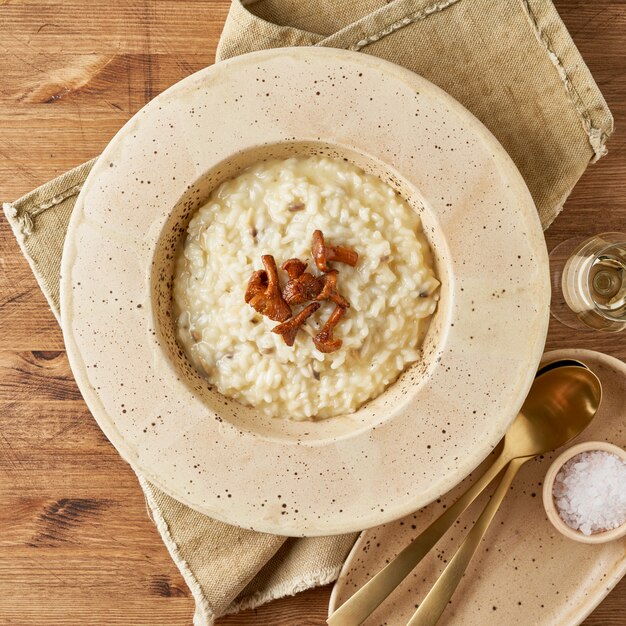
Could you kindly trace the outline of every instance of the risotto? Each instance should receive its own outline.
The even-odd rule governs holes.
[[[179,341],[195,366],[222,393],[271,416],[299,420],[334,416],[353,412],[368,400],[378,396],[407,366],[420,358],[420,344],[427,321],[436,308],[439,284],[431,268],[430,255],[418,216],[391,187],[347,162],[319,156],[264,161],[219,186],[189,222],[187,236],[176,260],[173,290],[174,311]],[[291,347],[274,329],[278,323],[257,312],[246,301],[250,276],[263,274],[262,258],[273,255],[278,266],[292,258],[307,262],[307,272],[319,274],[311,256],[311,242],[315,231],[322,232],[327,242],[337,243],[358,253],[356,265],[332,263],[339,290],[350,306],[339,312],[343,318],[333,331],[340,347],[330,352],[320,351],[316,339],[333,312],[333,302],[313,304]],[[288,276],[279,269],[279,283],[285,284]],[[294,317],[301,307],[293,307]]]

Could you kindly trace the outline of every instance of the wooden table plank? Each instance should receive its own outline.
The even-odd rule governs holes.
[[[3,218],[0,225],[0,526],[0,625],[189,625],[194,601],[146,514],[142,493],[130,468],[122,461],[91,418],[71,376],[59,328]],[[4,201],[16,198],[39,184],[98,154],[121,125],[148,100],[176,81],[212,62],[229,0],[94,0],[88,4],[77,0],[0,0],[0,193]],[[616,116],[617,131],[609,144],[610,154],[587,171],[566,204],[565,211],[546,234],[549,247],[569,237],[626,228],[626,130],[626,4],[621,0],[557,0],[556,5]],[[324,623],[330,588],[326,586],[218,621],[221,626],[260,624],[283,626],[318,626]],[[573,332],[552,321],[547,348],[575,346],[598,349],[626,360],[626,333],[616,336]],[[623,626],[626,613],[626,580],[622,582],[585,623],[589,626]]]

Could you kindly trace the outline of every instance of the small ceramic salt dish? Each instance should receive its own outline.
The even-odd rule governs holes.
[[[556,458],[548,470],[543,485],[543,502],[549,520],[558,531],[565,536],[579,542],[593,544],[605,543],[626,536],[626,520],[616,527],[611,529],[597,531],[586,534],[580,530],[572,527],[566,523],[562,517],[563,513],[555,501],[554,490],[555,482],[559,473],[567,462],[584,453],[603,452],[611,454],[626,462],[626,450],[609,443],[598,441],[590,441],[578,444],[568,449]],[[594,458],[590,461],[596,463],[596,473],[597,471],[597,463],[606,463],[610,457]],[[583,471],[569,465],[570,478],[575,471]],[[585,460],[589,461],[591,457],[587,456]]]

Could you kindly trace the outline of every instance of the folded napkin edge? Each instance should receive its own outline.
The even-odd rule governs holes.
[[[265,591],[258,591],[233,602],[227,609],[224,615],[234,614],[246,610],[256,608],[271,601],[296,594],[315,587],[327,585],[337,580],[343,566],[342,564],[334,567],[327,567],[302,573],[280,584]]]
[[[551,20],[563,24],[556,8],[552,3],[540,4],[533,8],[537,0],[521,0],[521,2],[538,42],[544,47],[580,119],[594,154],[589,163],[595,163],[608,152],[606,143],[614,131],[614,119],[606,101],[566,27],[560,28],[558,41],[550,38],[547,32]],[[573,50],[583,63],[567,68],[562,58],[569,50]],[[582,97],[583,90],[576,87],[579,82],[577,75],[580,75],[580,80],[592,88],[587,90],[588,98]],[[558,215],[567,196],[566,195],[551,222]],[[597,117],[592,114],[594,109],[598,111]],[[560,44],[559,53],[554,49]],[[598,118],[595,122],[592,117]]]
[[[2,206],[5,216],[18,243],[21,252],[26,259],[33,274],[59,326],[61,326],[60,312],[57,302],[53,299],[50,291],[46,286],[45,280],[32,256],[27,250],[25,237],[32,232],[33,223],[31,219],[27,222],[23,221],[20,216],[17,208],[13,203],[4,202]],[[29,223],[31,229],[27,234],[24,230],[25,223]]]
[[[170,532],[168,525],[160,511],[159,507],[153,498],[147,481],[140,473],[134,472],[142,489],[146,504],[147,513],[159,532],[171,558],[180,571],[193,596],[196,606],[194,618],[194,624],[205,626],[213,624],[217,617],[211,608],[207,599],[204,594],[200,585],[189,565],[180,553],[179,549]]]

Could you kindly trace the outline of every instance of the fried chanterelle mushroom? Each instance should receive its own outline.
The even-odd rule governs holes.
[[[322,231],[316,230],[313,235],[311,252],[317,268],[323,272],[331,271],[327,263],[333,261],[347,264],[354,267],[358,261],[358,252],[342,246],[332,246],[326,243]]]
[[[292,258],[285,262],[281,267],[288,273],[288,281],[283,291],[283,296],[287,303],[291,305],[302,304],[315,299],[322,290],[323,283],[321,279],[306,271],[307,264],[296,258]]]
[[[323,327],[313,338],[313,341],[315,345],[320,352],[327,353],[333,352],[339,349],[342,344],[342,340],[332,336],[335,328],[346,312],[345,308],[340,306],[336,306]]]
[[[281,293],[278,277],[278,273],[274,257],[270,255],[263,255],[262,260],[265,269],[254,272],[249,282],[245,295],[245,302],[251,305],[255,310],[273,320],[283,322],[290,318],[292,314],[290,307],[284,299]]]
[[[298,332],[307,319],[318,310],[321,305],[317,302],[313,302],[304,307],[297,315],[273,328],[272,332],[282,336],[286,345],[289,346],[293,346]]]
[[[323,276],[323,287],[322,289],[315,299],[319,301],[328,300],[343,308],[350,308],[350,303],[337,291],[337,282],[338,270],[331,270]]]
[[[333,302],[336,306],[321,330],[313,337],[313,341],[318,350],[325,353],[334,352],[342,346],[342,340],[333,337],[333,331],[351,304],[339,292],[337,286],[338,271],[329,267],[328,262],[334,261],[354,266],[358,263],[358,252],[342,246],[333,246],[326,244],[322,231],[316,230],[313,235],[311,251],[316,266],[323,274],[318,276],[306,271],[307,263],[293,257],[282,264],[282,268],[287,274],[288,280],[281,294],[276,263],[273,256],[265,254],[262,258],[264,270],[255,271],[250,278],[245,295],[245,301],[261,314],[281,323],[271,330],[282,337],[288,347],[294,345],[297,334],[308,318],[320,308],[322,301]],[[290,305],[298,305],[310,303],[293,317]]]

